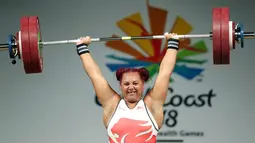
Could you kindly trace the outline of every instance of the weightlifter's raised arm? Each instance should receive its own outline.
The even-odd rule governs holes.
[[[79,55],[83,65],[84,69],[91,80],[94,87],[94,89],[99,100],[103,107],[107,106],[107,103],[111,103],[112,102],[108,102],[116,93],[110,86],[103,76],[99,68],[99,67],[92,57],[90,53],[88,48],[90,43],[91,43],[91,39],[88,35],[87,37],[81,37],[79,41],[76,44],[77,50],[77,54]]]
[[[167,34],[169,33],[165,33],[165,37],[166,37],[168,43],[167,48],[167,50],[161,62],[158,76],[157,77],[154,85],[149,95],[152,97],[154,105],[152,105],[156,108],[161,108],[163,105],[165,101],[167,94],[169,83],[170,78],[174,69],[176,62],[177,55],[179,47],[179,39],[177,36],[177,34],[173,33]]]

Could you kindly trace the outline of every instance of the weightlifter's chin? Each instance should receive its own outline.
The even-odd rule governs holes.
[[[137,94],[135,93],[128,93],[126,96],[126,100],[130,103],[135,103],[139,101],[139,98]]]

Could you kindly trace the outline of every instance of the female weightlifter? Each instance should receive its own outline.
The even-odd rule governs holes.
[[[102,105],[103,109],[103,122],[106,128],[110,143],[156,143],[156,139],[158,131],[161,127],[164,118],[163,113],[163,107],[167,94],[170,77],[175,66],[177,53],[179,48],[179,40],[175,33],[166,33],[165,37],[168,43],[166,52],[161,62],[158,74],[153,87],[147,94],[146,96],[143,96],[144,86],[145,82],[149,79],[149,72],[144,68],[132,68],[118,69],[116,73],[116,77],[119,82],[121,94],[116,93],[111,87],[103,76],[98,66],[92,57],[88,49],[88,47],[91,42],[89,36],[80,38],[79,42],[76,42],[77,52],[82,62],[84,69],[91,80],[95,91],[99,101]]]

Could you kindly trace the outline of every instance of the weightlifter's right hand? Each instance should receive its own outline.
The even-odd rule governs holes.
[[[85,36],[87,37],[80,37],[77,43],[76,44],[76,45],[85,44],[88,46],[91,42],[91,37],[89,36]]]

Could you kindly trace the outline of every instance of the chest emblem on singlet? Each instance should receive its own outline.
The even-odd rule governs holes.
[[[139,106],[138,105],[137,110],[143,111],[144,109],[144,107],[143,106]]]
[[[150,123],[149,121],[144,121],[131,119],[125,118],[120,118],[117,123],[114,124],[111,130],[110,141],[110,143],[146,143],[154,143],[156,142],[156,138],[154,134],[153,136],[153,127]]]

